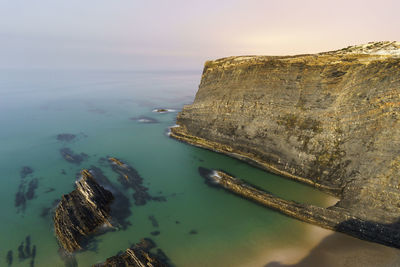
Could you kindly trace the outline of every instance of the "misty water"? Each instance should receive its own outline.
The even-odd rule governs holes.
[[[1,206],[0,249],[0,266],[6,266],[7,253],[12,250],[13,266],[29,266],[31,259],[19,260],[17,247],[30,235],[31,248],[36,245],[35,266],[65,266],[58,253],[59,247],[54,232],[52,217],[53,203],[72,190],[80,170],[94,166],[99,167],[112,183],[124,193],[130,201],[131,214],[128,219],[131,224],[126,230],[110,231],[94,237],[89,248],[74,254],[79,266],[90,266],[118,253],[145,237],[152,238],[176,266],[243,266],[273,250],[290,247],[300,247],[309,234],[305,224],[223,191],[207,186],[198,172],[198,166],[224,170],[284,198],[324,206],[327,196],[309,187],[266,172],[224,155],[191,146],[169,138],[166,133],[169,126],[174,125],[177,112],[163,114],[152,112],[156,108],[169,108],[179,111],[183,106],[193,101],[201,76],[201,72],[126,72],[52,71],[37,70],[33,71],[1,71],[0,76],[0,199]],[[144,179],[144,184],[152,195],[167,197],[165,202],[150,201],[144,206],[133,205],[132,192],[124,189],[117,180],[118,176],[110,167],[98,160],[107,156],[114,156],[134,167]],[[39,182],[34,197],[26,202],[25,209],[15,206],[16,194],[24,180],[26,190],[34,178]],[[70,163],[62,159],[59,149],[67,147],[77,153],[86,153],[89,157],[79,165]],[[75,134],[76,138],[69,142],[57,140],[57,135],[63,133]],[[158,123],[146,123],[130,119],[143,116],[155,119]],[[21,169],[27,165],[34,171],[21,180]],[[154,226],[149,216],[156,218],[158,226]],[[155,231],[159,231],[158,235],[151,235]]]

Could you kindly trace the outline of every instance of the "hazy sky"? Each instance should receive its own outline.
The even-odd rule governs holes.
[[[0,0],[0,68],[63,68],[86,69],[133,69],[138,70],[159,69],[202,69],[205,60],[234,55],[258,54],[263,55],[277,55],[318,52],[342,48],[349,45],[381,40],[400,40],[400,0],[338,0],[334,1],[314,0],[259,0],[235,1],[213,0],[190,1],[166,0],[111,0]]]

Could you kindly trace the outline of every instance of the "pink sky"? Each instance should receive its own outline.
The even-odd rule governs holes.
[[[0,68],[57,68],[98,69],[196,69],[201,70],[205,60],[234,55],[280,55],[318,52],[342,48],[350,45],[383,40],[400,40],[400,0],[383,0],[379,1],[361,0],[318,1],[282,0],[213,1],[209,0],[197,1],[156,1],[110,0],[62,1],[42,0],[28,1],[0,1],[0,59]]]

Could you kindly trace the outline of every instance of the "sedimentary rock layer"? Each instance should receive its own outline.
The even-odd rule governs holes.
[[[54,227],[57,238],[61,246],[68,252],[72,252],[81,248],[81,244],[87,237],[87,236],[95,231],[101,226],[105,225],[112,226],[109,222],[110,205],[113,199],[112,193],[100,186],[88,170],[83,170],[81,179],[76,182],[76,189],[67,195],[63,195],[61,200],[56,209],[54,218]]]
[[[155,246],[154,242],[146,238],[139,243],[128,249],[123,253],[119,255],[108,258],[104,263],[97,264],[92,267],[121,267],[119,266],[128,267],[165,267],[169,266],[164,254],[159,250],[160,255],[156,255],[150,252],[150,249],[154,248]]]
[[[253,201],[264,206],[278,211],[289,216],[303,221],[321,226],[321,227],[346,233],[358,238],[379,243],[390,246],[400,248],[400,231],[391,225],[386,225],[378,223],[374,223],[360,219],[352,215],[345,209],[339,207],[323,208],[312,205],[299,203],[282,199],[272,194],[253,187],[240,180],[233,177],[222,171],[214,171],[206,175],[202,175],[208,180],[207,182],[215,186],[219,186],[235,194]]]
[[[273,172],[311,185],[340,197],[336,207],[341,208],[356,218],[374,223],[398,225],[400,214],[400,57],[400,42],[377,42],[319,54],[277,57],[263,56],[230,57],[206,62],[200,86],[193,104],[184,107],[177,117],[177,127],[171,128],[171,136],[189,143],[233,156]]]

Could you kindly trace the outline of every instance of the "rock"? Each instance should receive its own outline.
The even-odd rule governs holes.
[[[53,218],[55,231],[56,236],[60,244],[66,251],[71,252],[82,248],[82,243],[87,240],[89,234],[94,233],[100,227],[106,225],[111,226],[110,222],[110,205],[113,199],[112,193],[100,186],[88,170],[83,170],[81,179],[76,182],[76,189],[67,195],[63,195],[61,200],[57,207]]]
[[[126,189],[131,188],[134,190],[133,197],[135,201],[135,205],[142,206],[140,205],[144,205],[149,201],[153,199],[148,192],[148,188],[143,185],[143,179],[135,169],[127,164],[114,157],[109,157],[109,160],[112,170],[119,174],[118,180]]]
[[[154,236],[158,236],[160,233],[160,231],[153,231],[149,233]]]
[[[148,239],[147,239],[129,248],[123,253],[119,255],[108,258],[104,263],[93,265],[93,267],[115,267],[119,266],[132,267],[165,267],[170,266],[169,261],[165,255],[161,250],[157,250],[157,254],[150,253],[150,249],[154,246],[154,242],[150,241],[152,246],[149,247]]]
[[[75,134],[63,133],[64,134],[59,134],[57,135],[57,139],[58,141],[69,142],[75,139],[76,137],[76,135]]]
[[[13,262],[13,251],[11,250],[9,250],[6,256],[6,261],[8,266],[11,266]]]
[[[69,148],[62,148],[61,150],[60,148],[60,153],[65,160],[70,163],[77,164],[79,165],[80,163],[88,158],[88,155],[84,153],[76,154]]]
[[[299,203],[282,199],[262,190],[256,188],[221,171],[215,171],[205,179],[212,180],[214,184],[228,191],[240,196],[248,199],[263,206],[276,210],[288,216],[310,223],[312,223],[327,229],[339,231],[364,240],[371,241],[398,248],[400,248],[400,233],[399,228],[394,225],[389,225],[376,223],[364,220],[351,215],[351,213],[344,209],[339,207],[323,208],[312,205]]]
[[[28,185],[28,189],[26,193],[26,199],[30,200],[34,198],[35,196],[35,190],[37,189],[38,185],[38,179],[35,178],[30,181]]]
[[[20,173],[20,177],[23,179],[30,174],[34,173],[33,172],[33,169],[31,167],[27,166],[23,166],[21,169]]]
[[[313,186],[341,198],[335,207],[360,220],[399,228],[400,204],[400,97],[400,42],[377,42],[319,54],[290,56],[257,56],[231,57],[206,62],[200,86],[193,104],[184,107],[177,117],[177,128],[172,126],[170,136],[197,146],[221,152],[282,176]]]
[[[159,227],[159,223],[158,222],[154,216],[155,215],[152,215],[148,216],[148,218],[151,222],[153,227],[159,228],[157,227]]]

